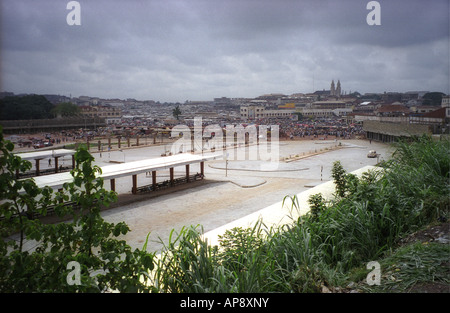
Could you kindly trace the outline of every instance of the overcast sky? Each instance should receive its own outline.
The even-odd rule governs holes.
[[[366,18],[371,11],[366,8],[368,0],[179,0],[79,0],[81,25],[69,26],[66,21],[68,0],[1,0],[1,90],[17,93],[45,93],[78,96],[84,95],[111,98],[164,101],[211,100],[215,97],[254,97],[269,93],[304,93],[330,88],[331,79],[340,81],[344,92],[437,91],[449,93],[449,0],[380,0],[381,12],[381,25],[368,26]]]

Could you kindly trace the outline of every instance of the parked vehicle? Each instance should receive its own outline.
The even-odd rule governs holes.
[[[34,149],[37,149],[47,147],[53,146],[53,145],[50,141],[46,141],[46,142],[41,141],[39,142],[38,142],[33,145]]]
[[[375,150],[371,150],[367,155],[368,158],[376,158],[377,156],[377,154]]]

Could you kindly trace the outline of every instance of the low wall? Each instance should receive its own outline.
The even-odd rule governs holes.
[[[105,127],[106,125],[105,119],[101,118],[57,118],[53,119],[45,119],[23,120],[4,120],[0,121],[0,125],[2,125],[4,133],[15,134],[23,133],[48,132],[71,129],[86,128],[90,128]]]
[[[416,124],[404,123],[396,123],[384,122],[367,120],[363,122],[363,130],[367,132],[378,133],[378,134],[389,135],[399,137],[404,137],[419,136],[423,134],[431,134],[432,133],[429,125]]]
[[[298,219],[298,217],[304,215],[309,212],[310,208],[308,202],[309,196],[320,193],[326,199],[331,199],[335,190],[335,185],[333,181],[329,181],[311,188],[296,195],[298,200],[299,210],[292,209],[292,203],[291,199],[286,198],[286,201],[280,201],[258,211],[241,218],[208,232],[203,235],[203,238],[207,239],[209,246],[219,245],[219,236],[224,235],[226,231],[237,227],[248,228],[254,227],[257,222],[261,220],[263,225],[268,229],[292,223]],[[365,166],[355,171],[351,172],[359,177],[364,173],[370,170],[375,170],[379,168],[372,166]]]

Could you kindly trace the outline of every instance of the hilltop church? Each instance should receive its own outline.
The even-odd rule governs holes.
[[[341,86],[340,81],[339,79],[335,88],[335,85],[334,80],[332,80],[330,90],[330,96],[340,97],[341,95]]]

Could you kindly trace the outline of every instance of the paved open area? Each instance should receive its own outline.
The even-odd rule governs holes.
[[[166,243],[172,230],[179,231],[183,226],[202,225],[204,232],[208,232],[279,202],[287,195],[294,195],[331,180],[331,170],[333,162],[339,160],[348,172],[357,170],[368,165],[375,165],[378,158],[367,158],[369,150],[375,150],[380,154],[379,160],[388,159],[392,150],[389,145],[365,140],[348,140],[334,141],[312,140],[310,141],[281,141],[279,145],[279,156],[281,160],[277,166],[261,166],[268,162],[257,160],[212,160],[205,163],[205,179],[199,182],[195,182],[154,195],[150,194],[131,195],[131,177],[124,177],[116,180],[116,191],[120,194],[118,203],[108,210],[103,211],[103,216],[107,221],[115,223],[125,221],[132,230],[123,239],[134,248],[142,248],[148,233],[150,232],[148,250],[157,251],[162,248],[161,241]],[[102,153],[93,153],[99,166],[106,166],[118,162],[128,162],[159,157],[166,147],[153,146]],[[152,179],[145,174],[139,174],[138,185],[150,184]],[[185,176],[184,167],[175,168],[175,176]],[[168,179],[169,173],[162,171],[158,173],[158,179]],[[105,188],[109,189],[109,183],[105,180]],[[191,173],[199,170],[192,166]]]

